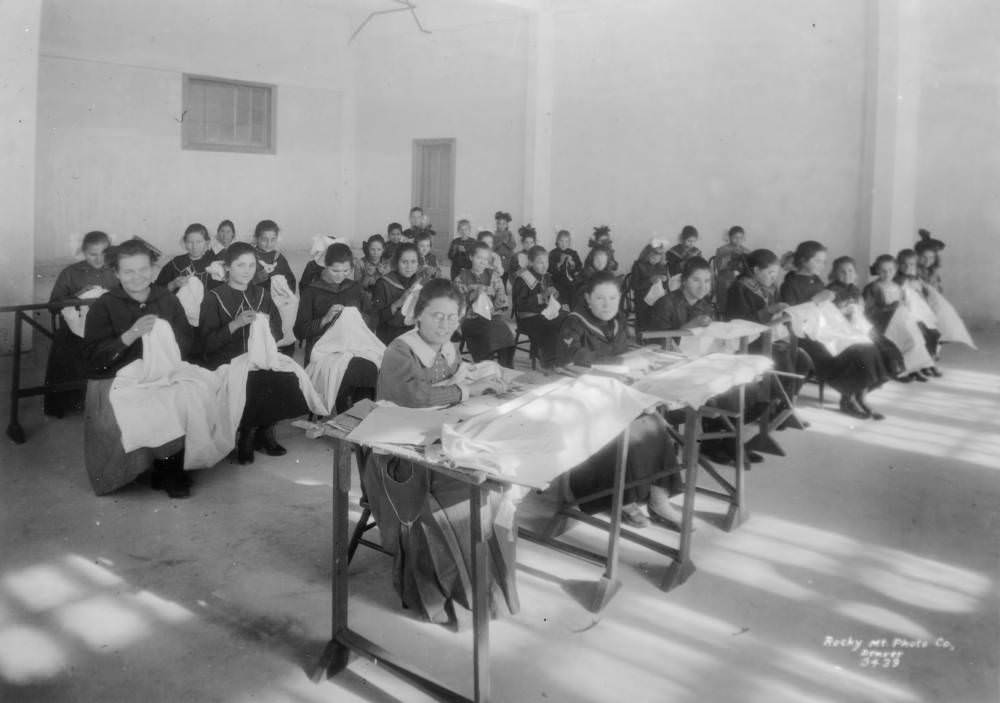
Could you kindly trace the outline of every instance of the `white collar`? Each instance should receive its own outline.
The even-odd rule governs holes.
[[[399,336],[399,339],[406,343],[425,367],[429,368],[433,365],[438,353],[428,345],[420,335],[418,330],[415,328]],[[454,343],[448,342],[442,346],[440,352],[449,364],[454,364],[457,357],[456,349]]]

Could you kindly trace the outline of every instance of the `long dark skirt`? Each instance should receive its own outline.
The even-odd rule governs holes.
[[[852,345],[835,356],[831,355],[823,345],[809,338],[800,338],[797,343],[808,354],[814,364],[816,376],[842,394],[852,395],[872,390],[879,387],[891,378],[890,374],[876,345],[872,344],[862,344]]]
[[[561,312],[555,319],[549,320],[540,315],[524,318],[519,321],[518,325],[529,337],[536,348],[539,359],[543,365],[550,366],[555,363],[559,338],[559,331],[566,314]]]
[[[269,426],[281,420],[300,416],[310,412],[300,388],[297,376],[291,372],[282,372],[270,370],[249,371],[247,382],[247,391],[246,402],[240,426],[246,427]]]
[[[109,493],[131,482],[142,473],[150,469],[154,458],[167,458],[184,448],[184,437],[171,441],[157,448],[141,448],[127,453],[123,450],[121,433],[108,395],[114,379],[90,380],[87,386],[84,425],[84,453],[85,467],[95,494],[102,495]]]
[[[430,621],[442,624],[456,621],[455,604],[470,610],[473,598],[471,576],[470,505],[468,485],[398,458],[372,454],[366,464],[362,479],[372,512],[380,529],[382,545],[394,554],[393,584],[405,607],[414,610]],[[501,503],[501,495],[490,492],[490,524],[483,526],[489,545],[489,599],[491,616],[496,618],[519,610],[515,578],[516,558],[516,542],[513,524],[499,524],[496,519]]]
[[[786,340],[778,340],[771,345],[771,357],[774,363],[775,370],[784,372],[797,374],[804,377],[814,368],[809,356],[799,349],[795,348]],[[800,391],[804,380],[782,376],[777,379],[789,397],[793,402]],[[760,339],[749,345],[748,351],[752,354],[764,354],[763,343]],[[773,397],[779,397],[780,393],[775,392]]]
[[[474,361],[478,362],[491,358],[494,353],[499,352],[512,356],[512,349],[515,342],[514,337],[509,325],[498,315],[491,320],[475,315],[463,321],[461,326],[462,332]]]
[[[73,381],[83,382],[86,377],[86,369],[82,354],[83,340],[71,332],[64,323],[59,326],[54,335],[46,367],[45,384],[49,385]],[[43,406],[44,413],[50,416],[61,417],[68,412],[78,411],[84,408],[85,388],[48,392],[44,395]]]
[[[335,403],[335,412],[339,414],[347,410],[355,403],[363,398],[368,398],[373,400],[378,376],[378,367],[370,360],[359,357],[354,357],[350,361],[344,373]]]
[[[652,307],[646,304],[645,301],[637,295],[634,301],[635,321],[636,329],[637,333],[651,330],[651,325]],[[646,297],[644,293],[643,298]]]
[[[626,481],[640,480],[675,465],[675,453],[666,428],[666,421],[657,414],[644,414],[632,422],[629,429],[629,449],[626,466]],[[582,497],[613,488],[618,441],[614,439],[584,462],[571,470],[569,474],[569,486],[574,496]],[[642,484],[632,488],[626,488],[624,495],[624,504],[643,502],[649,498],[649,484]],[[581,509],[588,512],[597,512],[611,508],[611,496],[581,504]],[[669,476],[652,482],[665,488],[670,488]]]

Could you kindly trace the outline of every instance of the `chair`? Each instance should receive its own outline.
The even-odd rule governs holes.
[[[635,311],[635,294],[632,285],[632,272],[625,275],[622,284],[622,311],[626,324],[632,327],[638,340],[642,330],[638,329]]]
[[[516,302],[512,294],[510,298],[511,302],[512,317],[515,323],[515,350],[524,352],[528,354],[532,370],[537,369],[538,353],[537,346],[528,334],[521,328],[517,312]]]

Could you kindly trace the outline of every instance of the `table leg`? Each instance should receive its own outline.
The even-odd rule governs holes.
[[[746,387],[741,386],[738,396],[738,415],[733,421],[736,451],[734,489],[729,510],[725,521],[724,530],[729,531],[740,526],[749,516],[746,511],[745,489],[746,491],[745,469],[746,453],[744,445],[745,426],[744,419]]]
[[[488,701],[490,697],[489,643],[489,581],[488,560],[489,550],[486,527],[490,525],[488,498],[488,487],[484,484],[470,485],[470,518],[472,560],[474,663],[474,700],[478,703]]]
[[[685,470],[685,488],[678,554],[675,560],[669,565],[661,586],[661,590],[669,590],[685,582],[690,575],[694,573],[695,567],[690,558],[691,535],[695,497],[697,488],[699,453],[698,439],[700,432],[701,415],[698,411],[690,407],[686,409],[683,455]]]
[[[626,480],[629,434],[629,428],[627,427],[618,439],[614,479],[614,491],[612,495],[611,523],[608,536],[607,565],[604,573],[596,585],[596,589],[591,608],[591,612],[600,612],[607,604],[619,589],[621,585],[618,575],[620,536],[624,488]]]
[[[348,603],[349,595],[348,572],[348,547],[350,539],[348,516],[348,497],[350,485],[351,451],[347,442],[338,439],[333,442],[333,492],[332,511],[333,532],[332,539],[332,619],[331,638],[310,676],[313,681],[319,681],[324,674],[331,677],[341,672],[348,665],[350,650],[340,640],[340,635],[348,629]]]

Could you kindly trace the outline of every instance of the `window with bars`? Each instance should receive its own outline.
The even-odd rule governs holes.
[[[276,150],[276,87],[272,85],[184,74],[183,82],[182,148],[187,149],[273,154]]]

